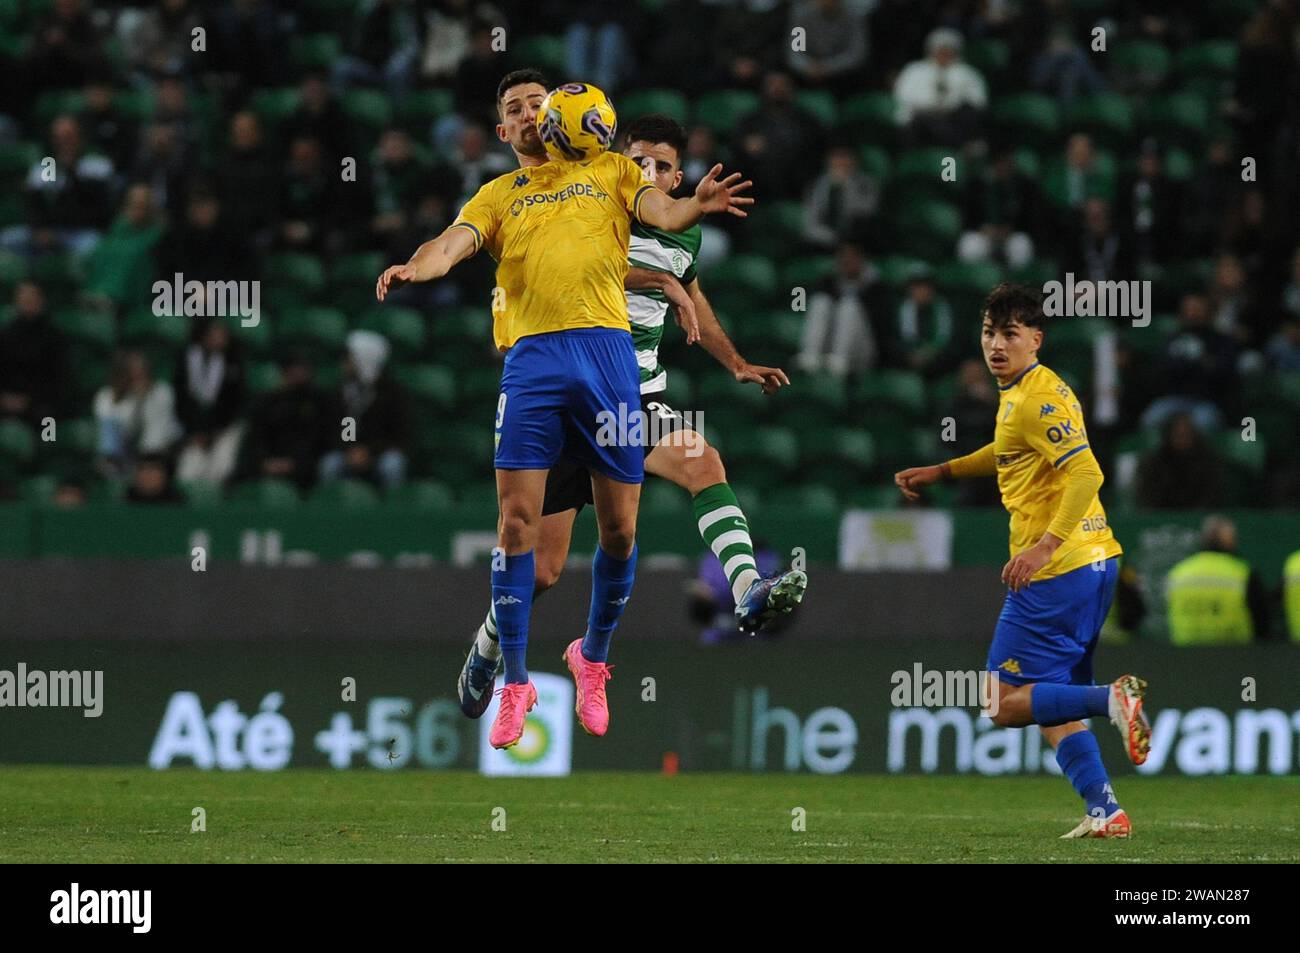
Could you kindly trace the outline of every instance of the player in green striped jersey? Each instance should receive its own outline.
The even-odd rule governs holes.
[[[691,344],[697,341],[741,383],[755,383],[770,395],[790,382],[782,369],[751,364],[738,353],[701,290],[695,270],[702,238],[698,225],[678,234],[634,223],[629,246],[629,271],[625,284],[635,352],[640,369],[642,412],[657,441],[646,448],[645,472],[670,480],[691,494],[698,531],[721,564],[731,585],[739,628],[753,633],[769,620],[794,609],[802,599],[807,583],[806,573],[792,569],[763,578],[758,571],[747,520],[728,482],[721,457],[682,415],[663,402],[668,377],[657,356],[670,305]],[[537,591],[542,591],[557,582],[567,559],[574,520],[582,507],[592,501],[590,475],[579,463],[563,458],[548,474],[541,533],[535,553]],[[624,153],[643,167],[649,181],[668,194],[682,182],[681,157],[685,148],[685,131],[668,116],[653,115],[640,118],[628,128]],[[490,608],[460,675],[457,692],[463,712],[478,718],[488,706],[500,655],[494,614]]]

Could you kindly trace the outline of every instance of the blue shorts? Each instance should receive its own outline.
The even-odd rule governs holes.
[[[580,328],[521,337],[506,354],[497,409],[495,467],[499,469],[551,469],[563,455],[575,459],[587,468],[620,482],[641,484],[644,477],[644,453],[641,444],[629,441],[617,422],[632,419],[641,411],[639,372],[630,332],[612,328]]]
[[[1057,577],[1033,582],[1019,592],[1008,591],[995,631],[987,662],[988,671],[997,671],[1000,680],[1015,685],[1043,682],[1078,685],[1093,685],[1092,655],[1115,592],[1118,575],[1118,559],[1111,556],[1100,570],[1090,563]]]

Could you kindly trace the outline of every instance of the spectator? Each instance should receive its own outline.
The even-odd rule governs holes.
[[[610,4],[601,0],[569,0],[559,6],[568,8],[561,22],[565,23],[565,66],[569,76],[587,78],[607,93],[615,92],[631,74],[634,61],[628,42],[628,29],[633,26],[630,5]]]
[[[385,369],[390,346],[384,337],[373,332],[357,330],[348,335],[341,394],[342,413],[355,422],[355,440],[344,442],[342,447],[327,454],[321,461],[321,479],[327,481],[347,477],[372,480],[388,490],[400,485],[405,480],[406,458],[403,448],[406,439],[407,413],[405,394]]]
[[[266,240],[265,233],[275,219],[280,189],[277,172],[278,168],[265,144],[260,120],[250,110],[234,113],[230,121],[230,141],[228,154],[222,159],[218,170],[219,192],[222,206],[229,218],[229,224],[237,233],[247,236],[260,246]]]
[[[281,380],[278,388],[260,399],[250,411],[245,445],[243,474],[251,478],[272,478],[290,480],[305,490],[315,482],[319,460],[328,449],[341,424],[341,416],[335,403],[312,384],[313,369],[309,361],[299,355],[288,355],[281,361]]]
[[[301,137],[291,143],[288,162],[284,173],[278,230],[278,243],[283,249],[319,254],[338,251],[345,237],[339,230],[345,219],[344,187],[336,169],[328,167],[323,162],[320,143],[313,138]]]
[[[810,372],[826,372],[840,377],[865,371],[877,365],[880,352],[879,337],[874,324],[881,319],[882,309],[878,295],[878,273],[859,246],[846,242],[836,252],[836,271],[811,298],[802,337],[801,350],[795,359],[799,366]]]
[[[138,460],[132,473],[125,497],[128,502],[148,504],[177,504],[185,502],[185,498],[172,481],[167,457],[159,454],[146,454]]]
[[[1286,314],[1296,318],[1300,318],[1300,246],[1296,246],[1292,257],[1291,264],[1290,280],[1282,293],[1282,307]]]
[[[1266,592],[1259,572],[1237,555],[1237,528],[1231,519],[1218,515],[1212,515],[1203,520],[1200,551],[1176,564],[1167,575],[1168,612],[1171,641],[1177,646],[1242,644],[1270,638],[1269,609]]]
[[[147,306],[152,300],[152,284],[158,273],[156,251],[164,232],[164,227],[155,205],[153,193],[147,185],[137,183],[127,190],[120,215],[109,232],[87,259],[85,290],[90,295],[104,300],[123,310]]]
[[[1218,429],[1225,411],[1237,388],[1236,347],[1232,339],[1212,327],[1208,300],[1203,294],[1187,294],[1182,299],[1179,316],[1179,327],[1161,349],[1153,381],[1157,394],[1163,394],[1149,405],[1142,415],[1142,427],[1150,429],[1160,428],[1172,413],[1187,412],[1201,433],[1212,433]]]
[[[1104,90],[1106,85],[1103,77],[1092,65],[1088,53],[1077,41],[1069,23],[1058,20],[1052,28],[1046,45],[1034,58],[1030,66],[1030,82],[1034,88],[1053,97],[1063,106],[1068,108],[1079,96],[1095,94]]]
[[[256,275],[256,264],[246,235],[239,234],[229,223],[219,198],[206,184],[200,183],[191,188],[183,219],[169,233],[159,251],[161,275],[167,279],[180,272],[187,280],[222,281],[253,279]]]
[[[235,469],[244,426],[239,416],[243,409],[246,387],[242,355],[221,318],[209,317],[196,323],[191,342],[178,362],[175,385],[178,415],[185,432],[183,447],[178,455],[177,478],[183,481],[203,481],[217,485],[224,484]]]
[[[1068,232],[1075,224],[1074,216],[1081,211],[1089,198],[1110,196],[1111,182],[1096,154],[1090,137],[1083,133],[1075,133],[1067,140],[1063,162],[1058,163],[1048,174],[1047,190],[1063,213],[1062,230]]]
[[[1118,216],[1121,230],[1138,265],[1161,263],[1180,253],[1183,247],[1180,218],[1183,201],[1181,188],[1166,176],[1159,147],[1154,140],[1148,139],[1143,142],[1138,158],[1136,172],[1121,183]]]
[[[895,332],[890,338],[898,363],[929,378],[953,369],[955,356],[953,352],[954,330],[953,312],[949,303],[937,293],[932,274],[927,266],[918,266],[909,277],[906,294],[898,308]]]
[[[140,152],[131,171],[131,178],[134,182],[146,184],[153,191],[153,200],[159,208],[179,213],[185,203],[184,190],[191,163],[176,126],[161,122],[149,124],[143,138]]]
[[[1109,203],[1104,199],[1095,196],[1085,202],[1080,222],[1076,228],[1070,254],[1067,258],[1068,270],[1074,273],[1077,281],[1097,281],[1132,280],[1135,276],[1128,248],[1113,223]]]
[[[40,91],[81,86],[105,68],[102,38],[90,11],[82,0],[56,0],[36,21],[30,45],[18,71],[19,77],[27,79],[29,94],[33,97]]]
[[[1037,186],[1030,178],[1016,169],[1013,151],[1009,145],[1002,145],[994,151],[989,166],[968,191],[965,213],[967,231],[960,238],[957,251],[960,259],[969,262],[1002,261],[1012,268],[1021,268],[1033,261],[1034,245],[1030,233],[1040,220],[1041,201]]]
[[[111,473],[128,474],[138,456],[150,454],[168,454],[181,434],[180,425],[176,419],[174,391],[167,382],[154,380],[148,359],[139,351],[125,350],[115,356],[109,384],[98,390],[93,401],[94,415],[99,426],[99,453],[101,465]]]
[[[755,183],[755,190],[773,198],[797,198],[802,192],[810,172],[808,157],[821,149],[821,131],[815,119],[794,100],[794,85],[787,73],[773,72],[764,77],[762,102],[757,110],[739,120],[732,137],[739,150],[737,161]]]
[[[1288,317],[1270,341],[1267,348],[1268,365],[1271,370],[1281,373],[1300,373],[1300,317]]]
[[[115,168],[128,168],[134,160],[139,127],[118,108],[117,93],[107,76],[96,76],[84,88],[84,106],[77,118],[90,149],[109,158]]]
[[[1143,457],[1138,466],[1137,499],[1140,506],[1155,509],[1202,509],[1215,507],[1223,504],[1223,465],[1186,412],[1174,412],[1166,420],[1160,445]]]
[[[37,427],[45,416],[57,416],[66,398],[67,376],[67,345],[62,333],[52,324],[42,287],[34,281],[25,280],[18,282],[14,292],[14,319],[0,327],[0,416],[17,418]]]
[[[110,218],[114,191],[114,166],[109,158],[87,154],[79,121],[66,114],[53,120],[50,130],[50,163],[43,158],[31,167],[25,182],[27,224],[6,228],[0,238],[0,245],[30,256],[52,250],[66,250],[77,256],[88,254],[99,240]]]
[[[349,134],[350,122],[337,98],[332,94],[323,73],[317,71],[307,74],[299,87],[300,103],[292,114],[285,119],[280,128],[281,142],[292,143],[301,138],[315,139],[322,147],[325,164],[334,170],[339,170],[342,157],[354,155],[354,145]]]
[[[464,205],[484,183],[515,168],[510,159],[495,147],[484,128],[477,124],[466,124],[461,131],[455,152],[451,156],[452,163],[460,171],[461,179],[457,205]]]
[[[409,135],[403,130],[395,128],[386,131],[380,139],[374,164],[374,216],[371,229],[382,239],[406,227],[410,210],[422,194],[434,190],[450,196],[458,195],[460,183],[456,180],[454,171],[442,166],[434,167],[417,154]]]
[[[805,84],[827,88],[842,94],[853,92],[861,85],[868,49],[867,18],[862,12],[850,12],[842,0],[796,0],[791,9],[789,24],[792,31],[797,28],[804,29],[804,50],[795,50],[793,43],[787,55],[788,66]]]
[[[1211,285],[1208,291],[1213,326],[1215,330],[1233,339],[1241,347],[1249,346],[1254,339],[1256,318],[1252,298],[1247,286],[1247,276],[1239,258],[1232,254],[1222,254],[1216,261]]]
[[[60,509],[75,509],[84,505],[87,501],[87,493],[85,483],[80,478],[72,477],[65,477],[59,481],[51,496],[51,504]]]
[[[1187,251],[1197,254],[1206,254],[1219,246],[1227,211],[1242,189],[1241,166],[1230,141],[1221,135],[1210,139],[1204,159],[1188,185],[1185,220],[1183,232],[1188,242]]]
[[[504,18],[497,9],[485,3],[476,3],[472,0],[446,0],[426,14],[426,40],[419,69],[424,79],[444,83],[455,74],[460,64],[469,53],[471,32],[478,23],[495,23],[504,26]]]
[[[241,101],[247,92],[257,88],[283,85],[286,77],[286,58],[284,52],[290,40],[281,11],[273,0],[235,0],[229,3],[219,4],[214,12],[210,51],[205,58],[205,70],[219,74],[221,84],[232,92],[235,99]]]
[[[189,72],[192,59],[194,29],[205,26],[197,4],[187,0],[160,0],[155,10],[129,9],[118,18],[118,30],[123,54],[134,72],[138,83],[144,84],[150,77],[160,75],[183,75]]]
[[[714,5],[706,11],[700,10],[698,17],[713,24],[712,30],[689,27],[712,41],[702,56],[678,62],[721,62],[721,69],[702,71],[713,80],[715,85],[756,89],[767,71],[784,67],[781,51],[789,46],[790,34],[784,31],[785,25],[776,10],[778,3],[773,0],[736,0]]]
[[[987,101],[985,82],[979,72],[959,59],[962,45],[962,36],[953,29],[941,28],[931,32],[926,40],[926,58],[909,63],[899,74],[894,86],[898,125],[906,127],[906,137],[914,146],[962,146],[976,136]]]
[[[991,421],[996,417],[999,399],[993,380],[982,360],[971,358],[962,361],[958,369],[959,390],[947,408],[947,415],[952,417],[955,427],[954,456],[962,456],[980,449],[991,440]],[[963,506],[1001,506],[1001,498],[995,479],[969,479],[957,481],[956,502]]]
[[[354,84],[384,87],[393,100],[399,103],[404,99],[413,82],[423,39],[424,21],[415,3],[410,0],[364,0],[358,13],[359,22],[350,33],[352,40],[350,53],[333,62],[333,80],[336,91],[341,94]]]
[[[868,221],[877,211],[881,194],[877,183],[861,169],[856,152],[847,145],[831,147],[827,154],[826,171],[814,181],[804,205],[804,238],[823,249],[831,249],[843,241],[866,241]]]

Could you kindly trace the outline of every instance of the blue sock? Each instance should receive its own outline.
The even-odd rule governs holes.
[[[1035,723],[1044,726],[1058,725],[1092,716],[1106,716],[1109,711],[1110,686],[1083,686],[1035,683],[1031,693],[1031,711]]]
[[[606,662],[613,632],[632,590],[636,566],[637,550],[635,544],[627,560],[616,559],[598,547],[593,563],[592,574],[593,585],[588,627],[581,646],[582,656],[591,662]]]
[[[1056,759],[1063,772],[1070,780],[1076,790],[1086,802],[1089,814],[1095,816],[1108,817],[1120,808],[1113,792],[1106,772],[1102,762],[1098,743],[1092,732],[1085,730],[1068,735],[1057,746]]]
[[[504,569],[494,568],[492,572],[492,600],[505,667],[505,682],[510,683],[527,683],[526,652],[529,622],[535,581],[535,566],[533,550],[516,556],[504,556]]]

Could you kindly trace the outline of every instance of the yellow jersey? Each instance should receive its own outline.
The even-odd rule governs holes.
[[[1060,505],[1067,481],[1061,466],[1072,459],[1075,465],[1098,466],[1088,444],[1081,407],[1071,388],[1046,366],[1035,362],[1008,385],[999,385],[1000,397],[993,447],[999,491],[1010,516],[1010,552],[1012,556],[1033,547],[1050,527]],[[1053,534],[1067,534],[1049,562],[1032,579],[1047,579],[1099,560],[1123,553],[1111,530],[1099,498],[1095,493],[1083,516],[1070,528],[1058,527]]]
[[[501,351],[508,350],[520,337],[577,328],[606,327],[630,330],[624,282],[627,274],[630,227],[646,191],[653,188],[640,166],[620,153],[606,152],[588,161],[549,161],[539,166],[518,169],[485,183],[461,210],[453,225],[466,227],[475,234],[475,251],[484,246],[498,263],[493,303],[495,343]]]

